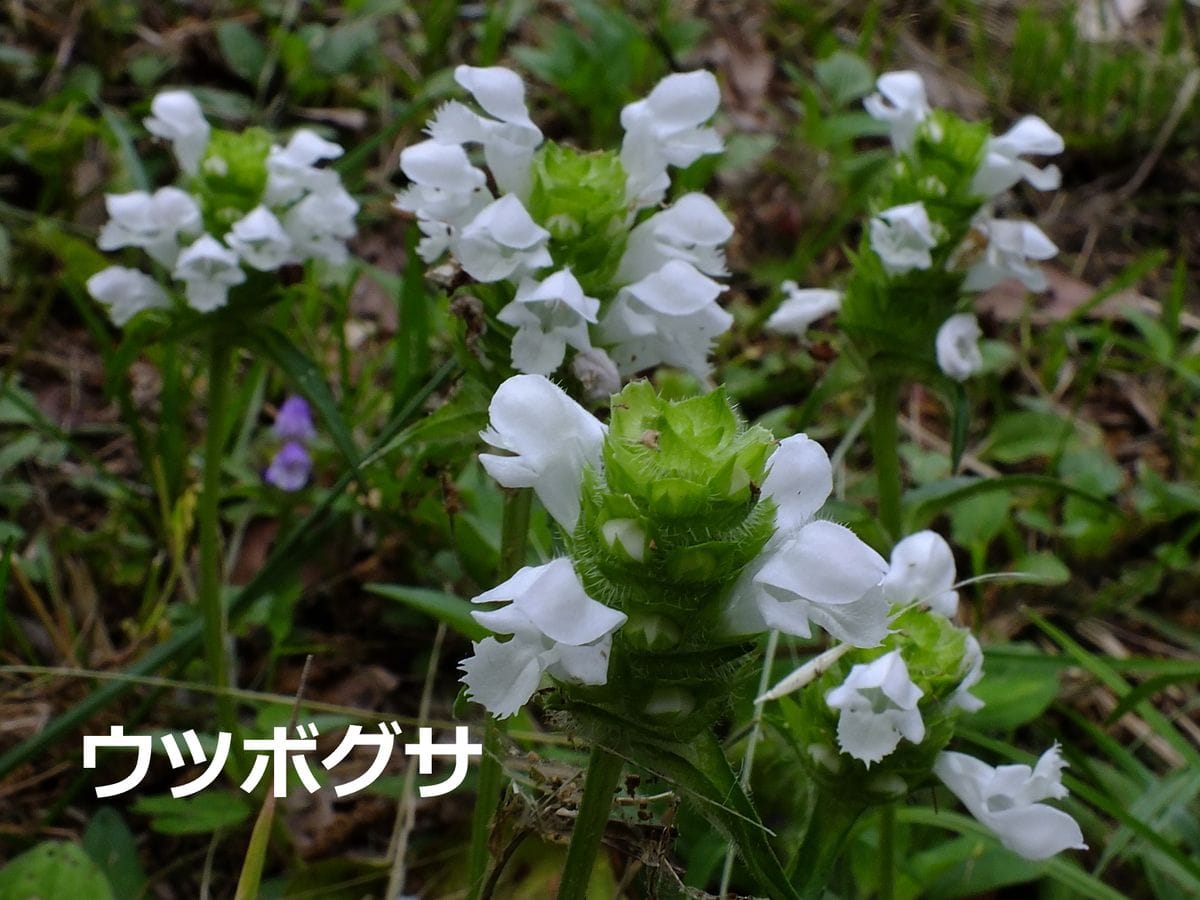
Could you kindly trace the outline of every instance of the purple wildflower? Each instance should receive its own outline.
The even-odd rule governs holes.
[[[264,474],[265,480],[281,490],[288,492],[294,492],[303,488],[308,482],[312,467],[312,460],[303,445],[292,440],[284,445],[276,454]]]
[[[273,428],[274,433],[281,441],[305,443],[315,438],[316,433],[307,401],[302,396],[292,395],[286,399],[277,412]]]

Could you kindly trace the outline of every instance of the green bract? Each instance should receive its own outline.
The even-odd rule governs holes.
[[[211,233],[222,233],[261,203],[268,176],[266,162],[272,143],[271,134],[260,128],[249,128],[239,133],[217,130],[213,131],[198,173],[190,187],[201,205],[207,230]]]
[[[626,174],[616,154],[609,151],[587,152],[548,142],[533,156],[532,185],[527,203],[530,215],[551,233],[551,254],[558,265],[570,268],[588,295],[611,293],[610,286],[627,242],[629,211],[625,202]]]
[[[731,684],[752,645],[731,642],[720,633],[719,622],[728,592],[745,566],[757,557],[774,530],[774,504],[758,497],[767,459],[775,447],[771,434],[760,427],[747,427],[732,409],[723,391],[678,402],[662,400],[648,383],[638,381],[613,398],[612,422],[603,447],[604,472],[585,475],[581,518],[569,542],[572,559],[589,596],[628,615],[629,621],[615,634],[606,685],[599,688],[567,688],[636,726],[659,733],[664,729],[681,736],[707,728],[728,706]]]

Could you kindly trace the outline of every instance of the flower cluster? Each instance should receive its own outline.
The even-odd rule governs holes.
[[[511,361],[518,372],[549,375],[563,364],[569,347],[575,352],[571,371],[589,393],[606,398],[619,388],[619,378],[664,363],[706,376],[711,342],[730,327],[732,319],[716,302],[723,288],[715,279],[726,274],[723,249],[734,228],[714,202],[701,193],[684,194],[664,209],[657,209],[670,186],[669,167],[684,167],[723,148],[719,136],[706,124],[716,112],[720,93],[712,74],[702,71],[667,76],[646,98],[626,106],[620,117],[626,133],[620,151],[585,152],[544,139],[526,108],[524,84],[516,73],[501,67],[478,68],[461,65],[454,78],[477,102],[480,112],[456,100],[442,105],[428,125],[429,139],[404,149],[399,165],[411,184],[396,197],[396,208],[414,215],[423,236],[417,252],[429,264],[448,254],[474,281],[504,287],[497,319],[512,328]],[[490,175],[471,161],[467,147],[480,147]]]
[[[282,442],[282,446],[274,455],[263,476],[265,481],[281,490],[289,493],[298,491],[306,485],[311,474],[312,460],[306,446],[317,437],[308,403],[299,395],[290,395],[279,408],[272,429],[275,438]]]
[[[743,424],[720,391],[674,404],[660,399],[646,382],[634,382],[613,399],[611,424],[606,427],[542,375],[518,375],[503,383],[492,401],[485,441],[511,455],[482,454],[485,470],[504,487],[531,487],[564,532],[569,556],[520,572],[502,586],[475,597],[475,602],[512,601],[500,610],[476,613],[476,619],[498,633],[514,635],[505,643],[486,638],[463,665],[469,693],[496,715],[511,715],[531,696],[544,672],[571,686],[607,687],[573,695],[627,714],[632,710],[658,727],[684,729],[712,721],[729,701],[720,681],[730,679],[753,645],[744,638],[774,628],[808,636],[811,622],[864,648],[878,644],[887,630],[886,564],[848,529],[815,517],[833,487],[830,463],[820,445],[801,434],[776,443],[765,430]]]
[[[962,294],[988,290],[1008,278],[1018,279],[1032,292],[1046,289],[1046,279],[1037,263],[1054,257],[1058,248],[1031,222],[996,217],[996,205],[1000,196],[1023,180],[1039,190],[1056,190],[1061,180],[1057,166],[1040,168],[1022,157],[1058,154],[1064,142],[1039,116],[1025,116],[1002,135],[990,136],[984,125],[967,122],[944,110],[930,108],[921,76],[911,70],[886,73],[877,80],[878,91],[863,102],[869,115],[888,125],[895,156],[865,230],[855,261],[855,271],[840,302],[825,292],[798,289],[786,282],[784,300],[767,325],[782,333],[801,333],[816,318],[841,307],[841,325],[867,354],[891,353],[935,360],[944,374],[961,382],[983,365],[977,344],[980,331],[974,315],[962,308]]]
[[[203,314],[227,305],[230,289],[247,282],[249,272],[273,272],[284,266],[316,258],[338,265],[347,261],[346,240],[354,235],[358,204],[345,190],[336,172],[320,164],[343,155],[342,147],[302,128],[284,146],[274,145],[266,131],[253,127],[237,133],[211,128],[195,98],[188,91],[167,91],[155,96],[145,126],[153,134],[170,142],[183,177],[183,186],[105,196],[109,219],[97,239],[101,251],[138,247],[182,286],[187,306]],[[113,322],[122,326],[143,309],[171,307],[171,297],[159,280],[137,269],[112,265],[90,278],[86,286],[93,297],[108,308]]]

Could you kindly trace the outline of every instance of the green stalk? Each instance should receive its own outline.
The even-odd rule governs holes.
[[[471,823],[471,838],[468,854],[468,900],[479,900],[486,882],[489,859],[489,841],[494,813],[498,805],[503,781],[502,765],[504,725],[489,716],[485,725],[484,750],[480,763],[477,795]],[[524,564],[531,511],[532,491],[527,489],[506,492],[503,513],[498,582],[506,579]]]
[[[877,476],[880,521],[893,542],[902,538],[901,498],[902,494],[901,468],[898,453],[899,438],[898,429],[900,385],[898,380],[888,378],[874,382],[874,405],[871,442],[874,468]]]
[[[817,900],[826,894],[834,867],[842,852],[853,826],[863,811],[863,807],[842,797],[831,796],[813,783],[810,788],[809,813],[802,842],[797,852],[790,878],[797,893],[806,900]]]
[[[622,758],[598,746],[594,746],[589,761],[583,796],[579,809],[562,874],[557,900],[587,900],[587,891],[598,849],[606,827],[612,806],[613,794],[617,788],[624,763]]]
[[[233,701],[228,692],[230,686],[229,665],[226,649],[228,625],[221,594],[223,579],[220,542],[219,507],[227,402],[231,379],[232,349],[215,330],[210,338],[208,405],[205,441],[202,489],[197,509],[200,543],[199,602],[203,624],[204,647],[216,698],[218,724],[221,729],[236,734],[236,715]]]
[[[895,892],[894,876],[895,862],[895,805],[888,804],[880,810],[879,833],[879,894],[880,900],[894,900]]]

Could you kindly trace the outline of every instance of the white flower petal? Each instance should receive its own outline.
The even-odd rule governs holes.
[[[464,270],[473,278],[486,283],[521,277],[553,263],[546,245],[551,234],[534,221],[516,195],[507,194],[482,209],[462,231],[458,239],[453,242],[452,247]]]
[[[181,90],[160,92],[151,103],[152,116],[143,120],[147,130],[156,136],[170,141],[179,166],[186,174],[196,174],[207,146],[211,129],[204,116],[199,104],[191,93]]]
[[[128,268],[112,266],[96,273],[87,280],[86,287],[90,295],[99,302],[109,307],[110,318],[118,326],[123,326],[134,316],[145,309],[169,307],[170,302],[167,294],[156,281],[140,271]]]
[[[928,269],[932,264],[931,250],[936,246],[932,224],[923,203],[917,202],[893,207],[880,213],[870,221],[870,242],[872,250],[878,255],[889,274],[901,274],[914,269]]]
[[[894,148],[901,153],[910,149],[918,127],[929,116],[930,110],[922,78],[917,72],[905,70],[886,73],[880,76],[876,83],[880,93],[864,98],[864,106],[869,115],[880,121],[888,122],[891,127],[891,137]]]
[[[184,281],[186,285],[185,295],[189,306],[201,312],[209,312],[226,304],[229,287],[242,283],[246,277],[237,255],[210,235],[204,234],[180,253],[172,275],[177,280]]]
[[[894,650],[868,663],[855,665],[840,685],[826,693],[826,702],[831,708],[839,710],[838,739],[843,751],[868,764],[878,762],[895,750],[902,737],[916,744],[924,739],[925,729],[917,704],[923,693],[912,681],[900,652]]]
[[[888,568],[882,558],[848,529],[830,522],[816,521],[804,526],[786,540],[755,578],[759,583],[776,590],[791,593],[815,603],[827,605],[848,604],[859,600],[881,582]]]
[[[464,675],[460,680],[466,687],[470,698],[484,706],[496,717],[505,718],[516,714],[536,690],[542,673],[539,645],[517,638],[504,643],[489,637],[473,645],[474,655],[462,661],[459,666]]]
[[[975,316],[969,313],[962,313],[951,316],[939,329],[935,344],[937,360],[940,368],[947,376],[961,382],[982,369],[983,362],[978,340],[982,334]]]
[[[821,445],[802,433],[784,439],[767,461],[767,474],[761,486],[763,496],[771,498],[776,504],[776,529],[789,529],[798,527],[808,521],[827,500],[833,488],[832,471],[828,456]]]
[[[956,567],[952,551],[947,542],[936,532],[925,530],[903,538],[892,550],[888,572],[883,581],[883,587],[890,603],[900,605],[918,602],[926,604],[940,614],[952,619],[957,607],[958,597],[953,588],[956,578]]]
[[[249,265],[262,271],[274,271],[290,261],[293,257],[291,240],[276,216],[264,206],[260,205],[234,224],[226,238],[227,244]]]
[[[529,117],[525,99],[525,90],[522,80],[515,72],[503,67],[474,67],[460,64],[455,70],[455,80],[468,91],[488,114],[501,121],[521,124],[534,127]]]
[[[839,310],[841,306],[842,294],[838,291],[814,288],[800,289],[794,281],[787,280],[780,285],[786,297],[783,302],[768,319],[764,326],[769,330],[781,334],[803,335],[813,322]]]

